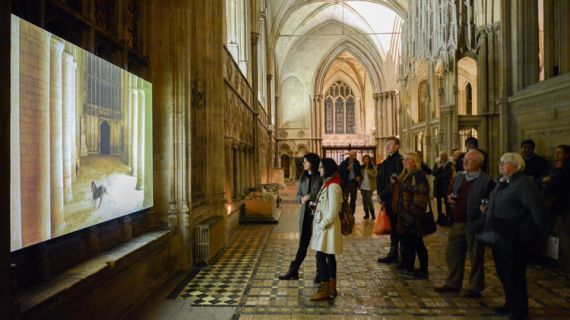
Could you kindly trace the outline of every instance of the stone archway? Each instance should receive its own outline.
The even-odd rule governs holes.
[[[110,154],[110,143],[111,133],[110,135],[111,130],[110,126],[107,121],[103,121],[100,125],[100,147],[99,145],[100,154]]]

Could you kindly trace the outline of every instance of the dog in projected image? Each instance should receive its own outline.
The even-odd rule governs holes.
[[[104,193],[105,194],[107,194],[107,191],[104,185],[97,186],[93,180],[91,184],[92,196],[92,205],[94,209],[96,206],[97,200],[99,200],[99,204],[98,206],[100,209],[102,202]]]

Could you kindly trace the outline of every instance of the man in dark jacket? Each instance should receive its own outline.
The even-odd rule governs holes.
[[[542,157],[538,155],[534,152],[535,148],[535,143],[532,139],[528,139],[521,142],[521,154],[525,162],[525,166],[524,173],[528,176],[538,185],[540,185],[542,177],[546,175],[549,169],[549,165],[547,161]]]
[[[395,214],[392,214],[392,195],[390,179],[394,176],[398,176],[403,171],[403,159],[399,152],[400,143],[399,139],[395,137],[392,137],[387,140],[385,148],[388,155],[386,159],[378,166],[377,182],[377,190],[380,203],[385,207],[390,219],[391,224],[390,245],[390,250],[387,256],[378,259],[378,263],[393,263],[398,262],[399,237],[397,233],[397,218]]]
[[[354,216],[355,212],[358,186],[362,177],[361,172],[361,166],[359,162],[356,158],[356,151],[352,150],[349,153],[349,157],[342,161],[339,167],[339,169],[341,180],[341,184],[344,198],[347,199],[350,195],[350,208]]]
[[[434,197],[436,198],[437,204],[438,216],[443,218],[442,199],[445,206],[445,215],[446,213],[445,221],[450,221],[450,215],[451,213],[447,198],[451,180],[452,174],[452,164],[449,160],[446,152],[441,151],[439,157],[435,164],[433,169],[434,183]],[[438,221],[439,224],[444,221]]]
[[[453,213],[453,223],[449,231],[445,254],[448,270],[448,275],[444,285],[435,289],[436,292],[459,292],[462,286],[467,252],[469,253],[471,264],[471,270],[469,276],[469,287],[463,296],[467,298],[476,298],[481,297],[481,292],[484,288],[484,247],[476,241],[476,237],[484,225],[485,218],[480,208],[483,199],[487,199],[495,184],[481,169],[484,159],[483,154],[477,150],[470,150],[464,155],[464,171],[458,173],[453,186],[453,193],[459,196],[449,201],[454,204]]]

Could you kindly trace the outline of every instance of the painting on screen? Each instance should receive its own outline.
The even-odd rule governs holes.
[[[152,91],[150,83],[113,65],[42,29],[12,15],[11,58],[11,203],[11,247],[13,251],[128,214],[153,206],[152,155]]]

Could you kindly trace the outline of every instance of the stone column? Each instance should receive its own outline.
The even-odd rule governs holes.
[[[511,52],[512,48],[511,19],[511,1],[506,0],[502,0],[500,10],[501,32],[500,39],[501,45],[500,68],[499,73],[501,80],[500,96],[498,100],[497,106],[499,114],[499,124],[491,129],[494,130],[498,129],[500,140],[499,138],[498,154],[504,154],[508,149],[508,143],[509,139],[508,124],[509,105],[508,98],[512,93],[512,60]]]
[[[10,230],[11,242],[10,247],[12,251],[22,247],[22,221],[21,192],[20,151],[20,107],[15,108],[11,106],[20,106],[20,36],[19,19],[15,16],[11,16],[11,45],[10,64],[11,68],[10,77],[10,88],[3,88],[10,93],[10,105],[3,110],[10,111],[10,144],[6,144],[10,151],[10,181],[5,181],[10,187]],[[8,11],[7,17],[10,16]],[[4,230],[8,229],[5,226]]]
[[[51,231],[52,235],[59,235],[65,224],[64,217],[64,191],[63,180],[64,182],[63,167],[64,160],[63,157],[63,147],[62,142],[64,138],[63,131],[62,74],[62,56],[64,43],[52,37],[51,44],[50,92],[50,139],[51,177]]]
[[[233,171],[231,139],[225,138],[224,152],[225,172],[225,198],[227,203],[231,203],[233,198],[232,185],[233,187],[233,177],[232,173]]]
[[[559,74],[564,74],[570,72],[570,19],[567,18],[570,13],[570,2],[566,0],[556,0],[556,4],[558,5],[558,24],[559,36],[558,45],[560,49],[559,60]],[[553,51],[555,47],[554,43],[546,48],[551,48]]]
[[[238,145],[236,142],[232,142],[231,145],[232,169],[231,173],[232,187],[232,200],[236,198],[239,194],[239,152]]]
[[[252,61],[251,59],[252,71],[252,85],[253,103],[252,107],[254,111],[253,118],[253,137],[254,149],[252,153],[253,157],[251,165],[253,166],[252,173],[254,176],[254,181],[249,185],[260,184],[260,177],[259,170],[260,166],[259,159],[259,151],[260,145],[259,141],[260,137],[259,122],[259,96],[258,92],[260,88],[258,88],[259,84],[259,71],[258,46],[260,34],[256,32],[251,32],[251,53]]]
[[[72,171],[75,170],[75,165],[72,159],[72,143],[71,136],[75,133],[72,127],[72,119],[74,115],[73,109],[76,108],[75,102],[76,78],[76,63],[72,55],[66,52],[63,55],[63,130],[62,134],[63,140],[63,181],[65,202],[68,203],[73,200],[72,179]]]
[[[138,123],[139,119],[138,111],[139,113],[138,89],[136,89],[137,85],[136,84],[137,80],[133,78],[132,86],[130,89],[132,98],[131,99],[131,105],[130,107],[132,111],[131,113],[132,117],[130,131],[131,129],[131,176],[136,177],[138,172],[138,145],[139,137],[138,139],[139,127]]]
[[[25,56],[27,63],[20,65],[20,75],[29,77],[34,86],[33,91],[24,87],[20,87],[20,94],[30,99],[27,104],[21,104],[20,117],[20,134],[21,144],[27,147],[20,150],[20,164],[22,189],[21,196],[23,233],[23,246],[51,239],[51,208],[50,181],[51,177],[50,168],[50,44],[51,35],[43,33],[33,39],[26,37],[31,31],[31,26],[20,25],[21,32],[25,38],[21,37],[20,41],[26,41],[26,47],[22,44],[20,57]]]
[[[137,161],[138,159],[137,170],[137,180],[136,189],[140,190],[144,189],[144,180],[145,166],[144,168],[145,146],[145,93],[142,89],[142,80],[139,84],[138,95],[138,140],[137,145],[138,154]]]
[[[238,195],[240,195],[244,193],[245,187],[247,183],[246,179],[247,175],[246,168],[245,145],[243,143],[240,143],[239,148],[239,164],[240,162],[239,179],[240,184],[239,186]]]
[[[382,111],[380,107],[380,93],[374,93],[373,96],[374,101],[375,121],[374,120],[376,130],[375,131],[375,141],[377,146],[377,150],[375,155],[376,159],[382,159],[383,157],[383,151],[382,144],[380,139],[381,135],[381,131],[380,133],[382,127],[381,122],[381,117]]]

